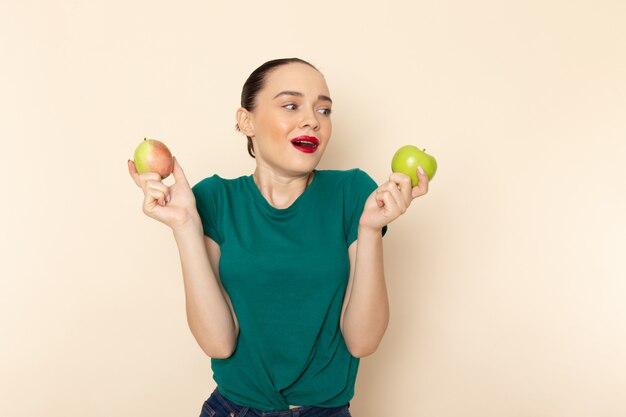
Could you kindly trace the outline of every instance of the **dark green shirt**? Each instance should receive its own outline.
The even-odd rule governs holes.
[[[193,187],[205,234],[220,245],[221,253],[219,269],[222,282],[232,301],[240,328],[236,350],[230,358],[211,360],[214,378],[222,395],[237,404],[264,410],[284,410],[290,405],[334,407],[346,404],[353,396],[359,360],[349,354],[339,326],[340,314],[349,274],[348,246],[357,239],[357,229],[365,200],[378,186],[366,173],[358,169],[346,170],[316,170],[312,181],[300,197],[287,209],[277,209],[271,206],[259,191],[251,175],[233,179],[223,179],[216,175],[203,180]]]

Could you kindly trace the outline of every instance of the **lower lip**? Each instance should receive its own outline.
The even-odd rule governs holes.
[[[313,153],[316,151],[317,147],[318,146],[313,147],[301,146],[294,144],[293,143],[294,148],[304,153]]]

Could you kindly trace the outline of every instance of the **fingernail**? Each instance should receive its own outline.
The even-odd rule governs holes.
[[[425,173],[422,167],[420,166],[418,166],[418,170],[422,175],[425,174]]]

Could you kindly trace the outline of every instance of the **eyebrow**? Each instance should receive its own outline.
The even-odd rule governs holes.
[[[274,98],[275,99],[283,95],[287,95],[299,97],[305,96],[301,93],[296,91],[286,90],[288,91],[283,91],[277,94]],[[318,99],[320,100],[324,100],[329,102],[332,103],[332,99],[328,96],[324,95],[318,95]]]

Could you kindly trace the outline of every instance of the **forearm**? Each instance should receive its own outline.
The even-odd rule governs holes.
[[[387,291],[384,273],[382,235],[380,231],[360,227],[358,237],[353,281],[349,300],[344,313],[343,324],[343,335],[349,349],[354,356],[362,357],[372,354],[378,346],[386,330],[389,319],[389,307]]]
[[[211,266],[207,252],[201,223],[199,219],[195,219],[184,226],[174,230],[174,236],[178,247],[183,275],[186,301],[186,310],[188,323],[191,331],[200,346],[209,357],[222,358],[230,356],[234,350],[237,340],[237,332],[234,318]]]

